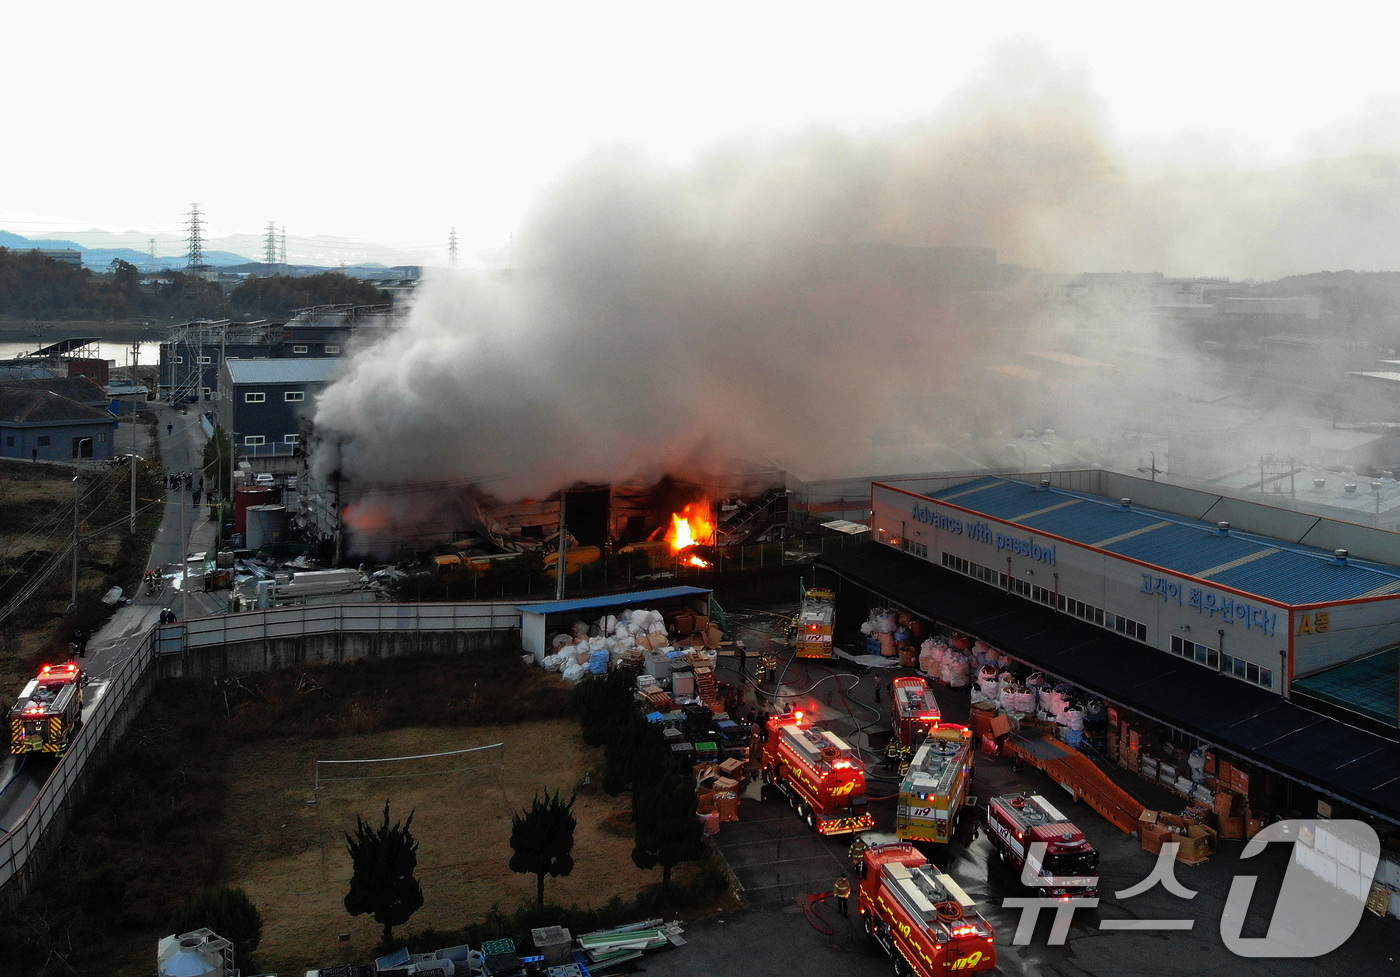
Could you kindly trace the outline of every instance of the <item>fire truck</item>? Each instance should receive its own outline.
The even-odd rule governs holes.
[[[988,803],[987,822],[989,837],[1002,859],[1020,871],[1023,879],[1048,896],[1076,896],[1093,897],[1098,894],[1098,853],[1079,828],[1040,795],[1018,794],[992,798]]]
[[[967,727],[951,724],[934,727],[917,750],[906,774],[901,781],[896,812],[896,835],[903,840],[945,843],[950,842],[956,827],[957,816],[969,793],[972,776],[973,754],[971,732]]]
[[[914,748],[933,729],[937,728],[941,720],[941,712],[927,681],[921,677],[900,677],[891,681],[891,723],[893,734],[903,746]]]
[[[975,904],[952,878],[940,872],[912,844],[896,843],[874,846],[866,851],[859,872],[858,908],[866,934],[894,958],[896,975],[924,977],[945,977],[951,971],[973,973],[991,970],[996,964],[995,930],[975,909]]]
[[[10,712],[10,753],[16,755],[34,753],[62,754],[68,747],[80,723],[83,702],[81,669],[75,661],[62,664],[43,666],[36,677],[23,688]]]
[[[852,833],[868,830],[875,822],[867,811],[864,769],[855,751],[834,733],[816,728],[806,723],[802,712],[796,711],[771,718],[768,722],[768,735],[763,747],[762,767],[765,780],[788,797],[789,802],[810,827],[825,835]]]
[[[834,658],[833,633],[835,594],[831,589],[806,589],[796,621],[795,656],[799,658]]]

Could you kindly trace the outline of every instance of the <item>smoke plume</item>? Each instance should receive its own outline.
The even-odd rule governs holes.
[[[1135,172],[1110,145],[1092,98],[1074,79],[1040,66],[1008,73],[964,93],[935,117],[873,136],[817,131],[779,141],[721,145],[686,167],[659,167],[620,150],[596,157],[549,192],[520,236],[509,271],[432,274],[422,285],[410,315],[388,336],[357,354],[319,402],[316,424],[341,449],[333,465],[360,487],[481,478],[501,497],[540,497],[575,482],[639,482],[682,469],[721,470],[735,459],[759,463],[776,455],[809,478],[849,471],[877,444],[1021,431],[1028,411],[1051,420],[1045,392],[987,369],[1055,343],[1042,316],[1031,313],[1037,280],[1006,264],[1056,271],[1127,270],[1229,275],[1251,260],[1266,271],[1308,270],[1316,256],[1290,231],[1304,224],[1340,253],[1394,225],[1394,198],[1352,236],[1342,236],[1334,203],[1352,217],[1394,180],[1388,169],[1343,163],[1272,173]],[[1105,401],[1134,402],[1144,379],[1193,375],[1189,358],[1168,369],[1148,355],[1137,374],[1115,372]],[[1151,353],[1173,345],[1144,323],[1114,322],[1114,343]],[[1048,392],[1090,416],[1103,407],[1072,386]]]

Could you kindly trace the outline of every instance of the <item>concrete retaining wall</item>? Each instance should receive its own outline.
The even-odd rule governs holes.
[[[428,655],[444,656],[522,650],[519,628],[470,631],[329,632],[302,634],[208,647],[194,648],[160,656],[156,661],[159,677],[210,680],[314,664]]]

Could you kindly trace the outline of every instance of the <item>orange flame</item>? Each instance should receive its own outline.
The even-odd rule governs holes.
[[[678,552],[693,545],[713,543],[715,524],[707,504],[703,502],[687,504],[680,513],[672,514],[672,527],[665,537],[671,545],[673,552]]]

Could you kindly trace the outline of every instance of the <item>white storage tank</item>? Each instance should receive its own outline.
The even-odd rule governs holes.
[[[168,936],[159,941],[157,952],[157,971],[160,977],[227,977],[236,973],[233,963],[233,948],[229,941],[221,938],[208,929],[200,929],[185,934]]]
[[[281,505],[259,505],[249,507],[247,511],[247,533],[246,544],[249,549],[254,549],[280,542],[286,538],[287,515],[286,507]]]

